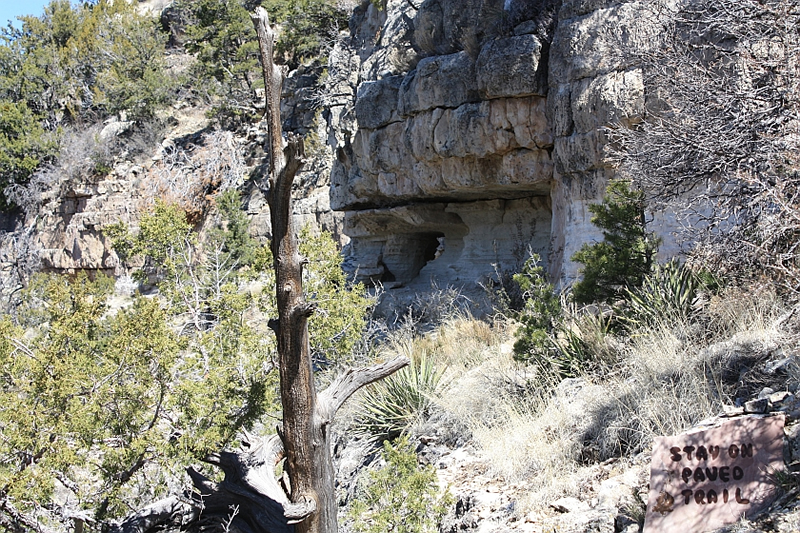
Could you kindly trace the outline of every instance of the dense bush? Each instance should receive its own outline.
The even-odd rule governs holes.
[[[332,0],[191,0],[183,0],[177,5],[188,21],[186,28],[186,50],[197,58],[196,79],[202,80],[196,87],[204,86],[214,106],[213,114],[226,126],[236,126],[239,122],[257,117],[254,103],[255,89],[264,87],[260,64],[258,44],[249,13],[260,4],[269,12],[271,23],[280,25],[276,46],[276,61],[295,69],[301,61],[320,58],[325,43],[338,34],[339,28],[347,27],[348,14]]]
[[[554,347],[550,337],[562,318],[562,308],[559,296],[554,291],[553,285],[547,282],[544,271],[540,264],[540,257],[535,253],[525,263],[521,272],[514,274],[513,279],[518,286],[523,295],[524,307],[518,315],[521,325],[516,334],[517,339],[513,347],[516,360],[527,361],[534,357],[543,355]]]
[[[0,186],[26,183],[35,169],[55,156],[60,128],[65,125],[96,122],[111,114],[120,113],[136,121],[152,120],[156,111],[171,101],[175,84],[165,66],[164,47],[166,40],[154,19],[139,14],[135,5],[123,0],[101,0],[73,5],[67,0],[52,0],[40,17],[30,16],[22,17],[21,28],[10,26],[0,29],[0,139]],[[0,189],[0,199],[4,204],[6,196]]]
[[[104,0],[72,6],[68,0],[53,0],[39,17],[23,16],[21,28],[7,27],[2,30],[0,50],[0,96],[16,102],[23,102],[34,112],[47,115],[45,125],[51,129],[65,114],[67,118],[91,118],[124,110],[133,118],[148,117],[169,99],[170,78],[164,65],[164,47],[166,40],[154,19],[139,14],[134,5],[124,0]]]
[[[266,328],[267,319],[276,315],[271,254],[247,235],[238,194],[230,192],[219,195],[217,228],[201,239],[192,229],[180,207],[160,202],[142,216],[135,233],[120,224],[107,228],[116,248],[125,258],[145,257],[144,275],[159,288],[159,297],[136,296],[121,307],[113,294],[114,280],[100,276],[93,280],[79,274],[74,280],[55,275],[35,277],[25,291],[16,316],[0,318],[0,486],[2,490],[1,521],[10,516],[60,530],[70,528],[70,513],[80,512],[103,528],[116,518],[157,499],[184,474],[182,467],[226,446],[240,429],[249,429],[268,413],[278,411],[275,338]],[[344,359],[361,334],[368,302],[361,287],[350,287],[340,270],[341,258],[329,235],[305,236],[304,250],[308,257],[309,299],[317,301],[319,311],[311,321],[312,347],[319,361],[332,364]],[[62,492],[67,490],[69,505],[63,508]]]
[[[131,306],[113,313],[108,309],[114,281],[101,277],[92,282],[81,274],[72,282],[60,276],[35,277],[26,291],[16,324],[6,316],[0,324],[3,334],[0,343],[0,427],[4,428],[0,446],[0,483],[4,488],[4,503],[28,516],[38,516],[43,524],[64,519],[52,505],[59,486],[67,488],[74,505],[99,521],[126,513],[164,490],[174,465],[183,463],[227,443],[241,426],[248,426],[273,403],[270,368],[264,366],[265,354],[256,348],[259,341],[242,321],[242,307],[223,306],[227,313],[209,335],[225,342],[180,337],[172,327],[173,319],[156,299],[137,297]]]
[[[416,454],[406,436],[392,443],[385,441],[383,456],[386,464],[383,468],[369,473],[364,493],[353,501],[351,506],[350,517],[355,520],[354,527],[356,531],[364,533],[383,533],[389,531],[400,533],[432,533],[438,531],[439,524],[452,500],[448,493],[440,494],[435,469],[430,465],[420,467]]]
[[[2,191],[9,185],[27,183],[33,173],[40,165],[53,159],[57,152],[57,143],[55,135],[45,130],[38,119],[30,110],[24,102],[14,102],[7,100],[0,100],[0,210],[8,210],[7,197]]]
[[[645,197],[643,192],[632,188],[626,181],[618,180],[609,183],[602,202],[588,206],[592,214],[592,223],[602,230],[603,241],[584,245],[571,259],[582,264],[582,280],[572,286],[572,296],[579,305],[595,302],[613,302],[624,297],[626,289],[634,289],[640,286],[652,268],[660,241],[653,232],[648,232],[645,211]]]

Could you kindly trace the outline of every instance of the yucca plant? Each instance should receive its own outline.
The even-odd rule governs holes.
[[[389,377],[373,385],[365,391],[355,421],[355,432],[376,441],[392,440],[404,433],[416,422],[429,414],[443,375],[443,369],[437,369],[433,361],[423,353],[412,358],[411,364],[398,371]]]
[[[700,276],[675,258],[665,264],[655,266],[651,273],[644,279],[641,286],[632,290],[626,289],[625,293],[628,306],[623,315],[625,320],[633,325],[650,324],[665,317],[686,321],[692,316],[696,309],[695,305],[699,294],[705,285]]]

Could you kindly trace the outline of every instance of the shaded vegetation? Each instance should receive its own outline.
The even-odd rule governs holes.
[[[123,114],[129,119],[137,121],[152,120],[157,110],[172,101],[176,83],[166,68],[164,53],[165,37],[154,19],[139,14],[134,5],[124,0],[102,0],[73,6],[68,0],[53,0],[39,17],[22,16],[20,29],[10,26],[0,29],[0,122],[0,189],[9,185],[26,183],[34,171],[44,163],[52,161],[58,150],[58,139],[63,126],[99,121],[112,114]],[[0,190],[0,199],[5,205],[6,195]]]

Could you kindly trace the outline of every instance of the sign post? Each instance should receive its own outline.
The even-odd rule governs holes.
[[[745,417],[727,421],[716,427],[691,431],[677,436],[655,438],[651,463],[651,477],[644,533],[662,533],[680,531],[684,533],[701,533],[734,523],[743,516],[751,517],[768,507],[778,493],[773,474],[783,468],[784,416],[779,415],[766,417]]]

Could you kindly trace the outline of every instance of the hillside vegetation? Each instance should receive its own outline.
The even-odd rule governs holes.
[[[611,474],[634,478],[607,511],[602,531],[639,531],[644,515],[647,464],[653,437],[678,433],[726,410],[740,411],[747,400],[800,389],[798,294],[800,290],[798,188],[800,182],[797,1],[700,0],[662,12],[660,41],[640,58],[648,93],[658,96],[639,123],[605,129],[617,174],[589,213],[603,240],[583,245],[571,258],[580,268],[580,280],[569,287],[550,279],[539,255],[530,252],[516,271],[485,286],[492,312],[473,317],[479,305],[450,288],[433,289],[387,319],[371,315],[382,291],[355,283],[344,273],[342,252],[330,235],[307,226],[300,235],[306,293],[317,309],[309,325],[316,381],[326,385],[352,365],[406,355],[411,365],[363,391],[335,428],[341,529],[345,531],[483,531],[500,523],[510,531],[589,530],[562,526],[563,498],[591,501]],[[52,1],[41,14],[0,30],[0,210],[14,220],[35,221],[44,196],[61,192],[55,183],[99,182],[118,165],[154,151],[174,124],[172,110],[189,106],[205,112],[211,126],[164,152],[144,173],[156,177],[134,227],[118,221],[102,228],[135,288],[127,292],[99,272],[64,275],[38,272],[35,260],[18,260],[19,281],[0,318],[0,531],[38,533],[129,531],[126,520],[155,501],[203,502],[187,489],[189,477],[221,484],[222,454],[281,430],[276,344],[269,321],[277,315],[272,253],[251,234],[241,190],[253,190],[239,141],[264,112],[258,48],[249,12],[262,5],[282,28],[275,55],[287,69],[309,68],[319,106],[327,54],[349,20],[348,3],[329,0],[179,0],[172,5],[170,28],[125,0]],[[692,248],[679,258],[660,258],[649,212],[669,205],[686,218]],[[151,528],[249,533],[233,502],[223,519],[176,511]],[[775,473],[797,524],[800,453],[790,452],[787,470]],[[479,516],[481,486],[503,487],[502,504]],[[304,124],[310,152],[327,150],[312,124]],[[113,124],[124,124],[116,134],[100,135]],[[783,531],[766,523],[753,525],[764,531]],[[280,476],[285,464],[267,465]]]

